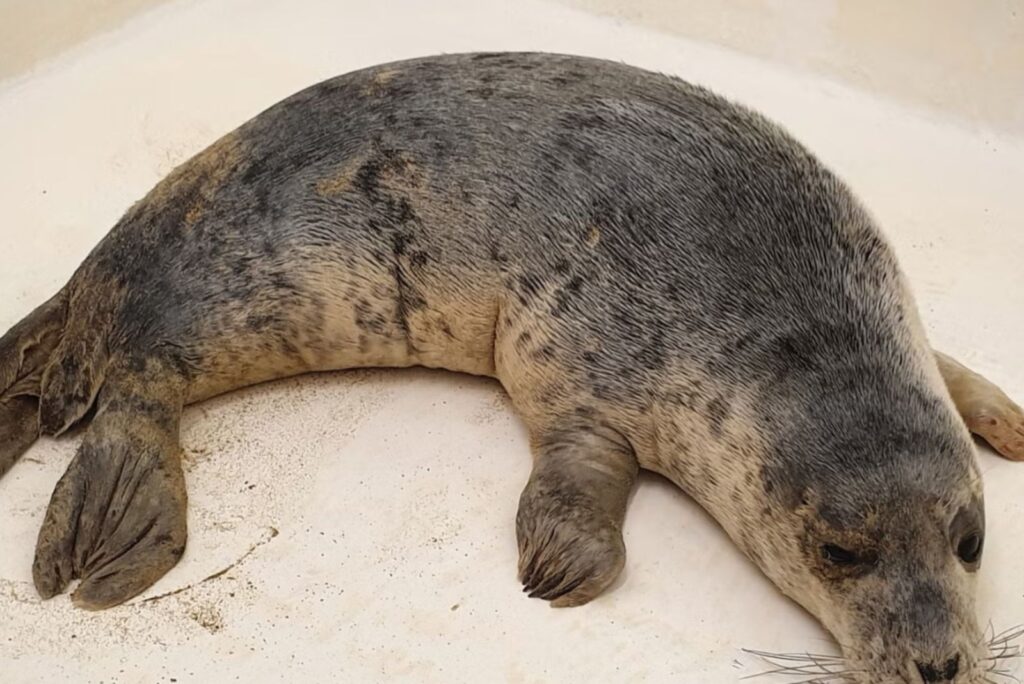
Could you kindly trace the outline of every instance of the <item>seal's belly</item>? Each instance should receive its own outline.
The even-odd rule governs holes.
[[[201,367],[189,400],[197,401],[246,384],[307,372],[366,367],[404,367],[418,365],[487,376],[494,375],[493,347],[498,295],[489,288],[479,286],[490,279],[456,278],[443,265],[413,264],[399,256],[391,263],[382,263],[370,253],[347,244],[339,247],[294,250],[289,257],[288,283],[251,292],[231,304],[194,308],[190,332],[183,338]]]

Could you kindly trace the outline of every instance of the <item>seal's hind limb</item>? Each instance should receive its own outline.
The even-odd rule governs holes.
[[[947,355],[936,351],[935,355],[940,371],[957,409],[970,431],[982,438],[1004,457],[1015,461],[1024,461],[1024,410],[1007,396],[1001,389],[979,374],[969,369]]]
[[[624,566],[625,556],[622,527],[628,499],[636,480],[639,467],[631,448],[619,436],[599,428],[580,426],[546,431],[534,435],[532,441],[535,457],[533,470],[520,499],[516,528],[520,556],[519,577],[530,596],[550,600],[555,607],[582,605],[593,599],[614,582]]]
[[[66,310],[64,293],[60,293],[37,308],[0,338],[0,478],[4,475],[24,452],[36,441],[40,433],[39,408],[44,373],[59,342],[64,325]]]
[[[38,539],[33,571],[36,588],[45,599],[62,592],[73,578],[83,580],[72,597],[78,606],[95,610],[117,605],[142,592],[174,566],[183,554],[186,542],[186,493],[179,448],[179,426],[186,390],[186,377],[166,360],[152,358],[137,360],[117,360],[108,365],[103,386],[97,398],[97,411],[73,460],[55,488]]]

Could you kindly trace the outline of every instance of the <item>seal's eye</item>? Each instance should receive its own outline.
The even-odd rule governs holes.
[[[962,561],[967,564],[974,564],[979,560],[983,544],[981,536],[976,533],[971,533],[964,537],[959,543],[957,547],[957,554]]]
[[[826,560],[833,564],[843,566],[856,565],[859,561],[857,554],[852,551],[843,548],[832,544],[826,544],[821,547],[822,557]]]

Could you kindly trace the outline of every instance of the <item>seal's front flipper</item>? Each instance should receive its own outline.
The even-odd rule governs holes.
[[[37,590],[45,599],[62,592],[74,577],[83,580],[72,598],[79,607],[99,609],[117,605],[144,591],[179,561],[186,544],[186,495],[178,438],[185,382],[161,363],[151,360],[110,374],[98,400],[98,410],[79,450],[53,494],[38,539],[33,574]]]
[[[59,341],[65,318],[64,295],[60,294],[40,306],[0,338],[0,478],[4,475],[17,460],[36,440],[40,434],[39,409],[42,376]]]
[[[1010,399],[1002,390],[982,376],[972,371],[945,354],[935,352],[940,371],[958,411],[971,432],[981,437],[1003,456],[1011,460],[1024,461],[1024,410]]]
[[[593,599],[612,584],[623,568],[625,559],[622,528],[628,497],[636,481],[638,464],[628,444],[617,435],[585,428],[570,428],[539,433],[533,438],[534,467],[520,500],[516,526],[519,551],[519,577],[529,595],[551,601],[555,607],[582,605]]]

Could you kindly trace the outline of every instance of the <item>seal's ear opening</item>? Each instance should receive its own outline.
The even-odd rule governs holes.
[[[825,544],[821,547],[822,557],[834,565],[847,566],[856,564],[858,560],[858,555],[853,551],[846,549],[834,544]]]
[[[827,581],[844,581],[865,576],[875,570],[879,561],[879,553],[871,540],[860,535],[848,534],[833,538],[826,532],[824,538],[820,537],[817,547],[818,558],[815,563],[818,576]]]
[[[871,549],[864,550],[856,549],[847,549],[835,544],[827,543],[821,546],[822,558],[835,566],[852,568],[857,567],[865,568],[872,567],[878,563],[878,553]]]

